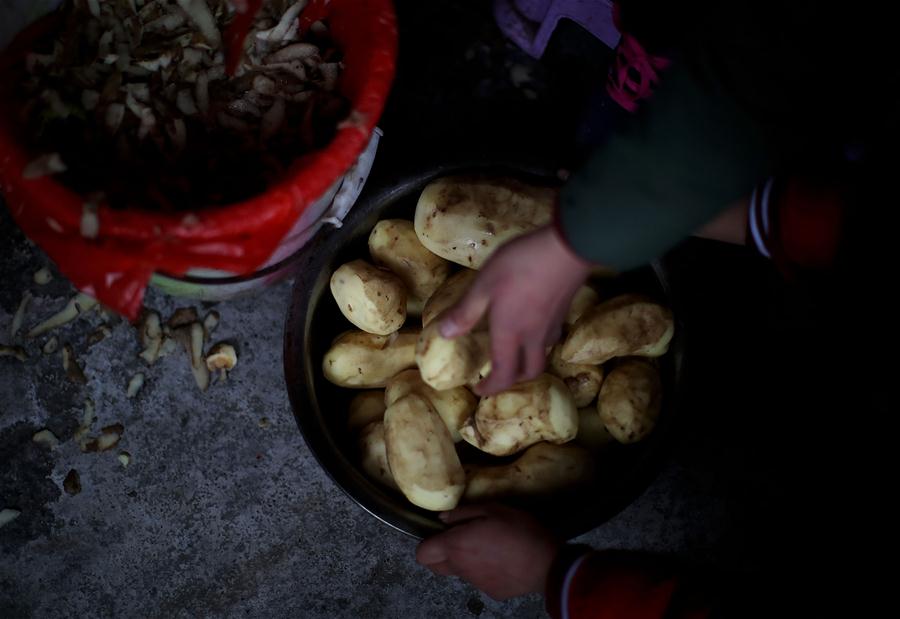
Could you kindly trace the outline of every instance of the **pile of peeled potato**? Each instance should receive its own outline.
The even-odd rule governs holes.
[[[378,222],[367,239],[371,261],[358,259],[338,267],[330,281],[331,291],[343,315],[358,328],[338,335],[322,360],[326,379],[340,387],[361,390],[351,401],[346,426],[358,438],[360,466],[369,477],[404,494],[411,503],[428,510],[451,510],[460,500],[477,501],[519,495],[545,495],[591,480],[596,452],[612,441],[637,443],[653,430],[661,409],[661,383],[655,358],[666,353],[674,329],[671,311],[638,295],[624,295],[604,300],[588,285],[578,290],[566,319],[564,337],[548,353],[547,373],[499,394],[479,399],[469,390],[490,372],[489,324],[479,325],[472,333],[450,340],[439,335],[440,315],[459,301],[490,254],[505,242],[550,221],[555,198],[553,189],[530,186],[510,179],[458,178],[439,179],[425,188],[417,204],[414,221],[389,219]],[[461,440],[492,456],[507,457],[492,466],[461,463],[456,446]]]

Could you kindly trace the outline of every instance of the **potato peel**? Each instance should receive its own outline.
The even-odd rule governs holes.
[[[75,297],[68,302],[64,309],[33,328],[27,334],[27,338],[33,338],[74,320],[97,305],[97,300],[83,293],[78,293]]]
[[[62,363],[67,377],[71,382],[79,384],[86,384],[87,380],[82,369],[78,363],[71,345],[65,344],[62,350]]]
[[[59,440],[53,432],[47,429],[43,429],[35,433],[32,438],[32,441],[50,450],[55,449],[59,444]]]
[[[25,291],[18,306],[13,318],[10,329],[10,341],[14,341],[18,332],[22,325],[27,308],[32,299],[32,295],[29,291]]]

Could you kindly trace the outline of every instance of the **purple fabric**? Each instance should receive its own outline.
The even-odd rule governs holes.
[[[494,9],[496,19],[501,30],[514,42],[536,59],[541,57],[560,19],[570,19],[579,24],[611,48],[615,48],[621,36],[613,23],[612,8],[612,0],[495,0]]]
[[[527,19],[534,22],[542,22],[552,4],[552,0],[518,0],[513,3],[518,12]]]

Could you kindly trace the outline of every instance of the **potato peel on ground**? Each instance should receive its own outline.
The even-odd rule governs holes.
[[[201,391],[205,391],[208,388],[210,380],[209,370],[203,357],[204,335],[203,325],[198,322],[193,322],[190,327],[190,351],[192,372],[196,382]]]
[[[79,384],[86,384],[87,380],[80,365],[78,363],[71,345],[65,344],[62,350],[62,359],[63,367],[66,372],[66,376],[71,382]]]
[[[153,365],[159,358],[163,340],[163,332],[160,317],[158,313],[154,311],[145,311],[142,316],[138,324],[139,337],[143,350],[139,353],[139,357],[145,361],[148,365]]]
[[[151,341],[161,339],[163,334],[160,317],[158,313],[154,311],[144,311],[138,324],[139,333],[141,344],[146,347]]]
[[[116,423],[102,428],[101,433],[98,437],[93,438],[82,443],[81,448],[82,452],[100,452],[107,451],[115,447],[119,442],[124,431],[124,426],[120,423]]]
[[[210,371],[220,370],[219,377],[224,381],[226,371],[231,369],[238,360],[233,347],[229,345],[217,345],[204,357],[204,347],[212,333],[220,323],[220,314],[214,310],[208,311],[201,323],[196,307],[190,306],[177,308],[163,324],[158,312],[145,309],[137,326],[142,349],[138,356],[149,365],[174,352],[180,347],[187,353],[190,359],[192,374],[198,387],[204,392],[210,385]]]
[[[13,318],[10,329],[10,341],[14,341],[18,332],[22,325],[27,308],[32,298],[30,291],[25,291],[18,306]]]
[[[220,316],[218,312],[212,309],[204,318],[203,323],[206,339],[208,339],[218,326],[220,322]]]
[[[14,357],[21,362],[25,362],[27,358],[27,354],[25,349],[20,346],[10,346],[0,345],[0,357],[9,356]]]
[[[166,324],[169,328],[173,330],[190,325],[192,323],[197,321],[199,317],[196,308],[192,307],[183,307],[177,308],[168,320]]]
[[[205,362],[207,369],[211,372],[218,372],[219,380],[222,381],[227,378],[227,373],[231,371],[237,364],[237,357],[235,349],[231,344],[223,343],[219,343],[212,347],[207,356]]]
[[[99,343],[111,336],[112,332],[108,325],[104,324],[98,327],[88,335],[86,342],[89,347]]]
[[[59,444],[59,440],[53,432],[47,429],[44,429],[37,432],[33,435],[32,440],[39,445],[50,450],[55,449]]]
[[[15,520],[21,515],[21,511],[15,509],[9,508],[5,508],[0,511],[0,528],[10,523]]]
[[[84,403],[84,410],[82,422],[76,430],[73,437],[76,441],[80,441],[90,430],[90,428],[95,419],[95,411],[93,401],[90,399],[86,399]]]
[[[86,312],[92,309],[97,305],[97,300],[83,293],[78,293],[74,298],[70,300],[64,308],[59,312],[33,328],[27,334],[27,338],[32,338],[47,332],[70,322]]]
[[[143,373],[136,373],[130,380],[127,387],[126,393],[126,397],[130,399],[134,398],[138,393],[143,386],[145,378]]]
[[[58,349],[58,339],[56,336],[52,336],[45,343],[42,348],[43,354],[49,355],[55,353]]]
[[[139,357],[149,365],[152,365],[159,359],[163,341],[159,338],[150,341],[146,348],[139,353]]]
[[[198,387],[201,391],[205,391],[209,387],[210,375],[203,356],[204,332],[203,325],[197,321],[186,325],[172,329],[172,337],[180,343],[189,357],[192,374]]]

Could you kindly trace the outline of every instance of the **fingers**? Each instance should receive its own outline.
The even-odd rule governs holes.
[[[439,518],[447,524],[453,524],[472,519],[489,515],[490,511],[484,504],[471,504],[458,507],[450,511],[440,513]]]
[[[491,370],[487,378],[475,387],[476,393],[481,396],[490,396],[505,390],[512,386],[516,381],[519,375],[521,365],[520,360],[521,354],[518,334],[497,330],[491,335]]]
[[[445,534],[439,534],[420,543],[416,551],[416,561],[424,566],[428,567],[446,562],[449,555],[447,546],[445,542]]]
[[[487,310],[490,302],[490,296],[481,284],[477,278],[474,284],[458,304],[445,312],[439,328],[441,335],[446,338],[454,338],[469,333],[478,323]]]
[[[548,332],[546,339],[545,337],[544,345],[550,347],[561,341],[562,337],[562,326],[558,324]]]
[[[439,575],[446,576],[451,576],[455,575],[455,571],[449,561],[446,561],[439,563],[425,566],[434,573]]]
[[[525,349],[524,354],[524,370],[520,380],[532,380],[536,378],[543,372],[546,362],[545,346],[540,342],[529,344]]]
[[[497,333],[492,336],[492,354],[491,371],[487,378],[474,388],[479,396],[490,396],[508,389],[518,382],[536,379],[542,372],[546,365],[546,354],[545,346],[539,342],[526,345],[522,345],[523,337],[515,334],[507,334]]]
[[[471,528],[465,523],[489,514],[491,507],[485,508],[475,505],[471,505],[441,514],[441,519],[449,523],[454,523],[458,525],[451,528],[446,531],[429,538],[420,543],[416,551],[416,561],[429,568],[442,563],[452,562],[453,549],[459,547],[460,543],[465,541],[471,535]],[[458,512],[452,516],[453,512]]]

